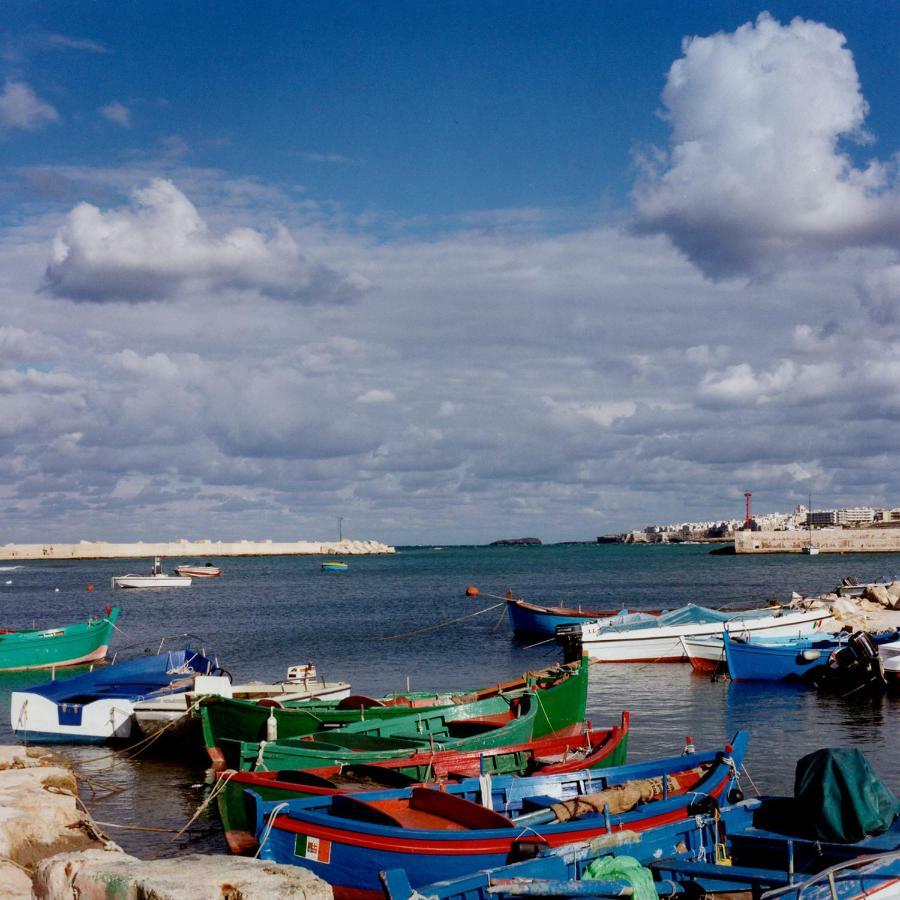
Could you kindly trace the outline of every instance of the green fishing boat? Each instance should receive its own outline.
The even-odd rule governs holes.
[[[83,622],[63,626],[40,629],[18,630],[0,630],[0,671],[15,671],[70,666],[97,661],[105,658],[114,624],[120,612],[119,607],[107,607],[104,617],[92,617]]]
[[[585,661],[527,673],[518,678],[475,691],[456,693],[414,693],[394,695],[377,700],[355,696],[341,701],[298,701],[272,705],[217,697],[205,698],[199,707],[204,743],[216,770],[226,766],[221,746],[223,739],[253,743],[273,737],[277,739],[301,737],[365,722],[405,718],[426,708],[439,709],[502,696],[513,696],[527,689],[539,690],[540,702],[534,738],[559,731],[582,721],[585,713],[589,662]]]
[[[590,660],[583,658],[581,662],[536,673],[483,692],[492,696],[439,708],[413,710],[412,714],[398,718],[363,721],[303,738],[291,738],[260,742],[221,738],[218,748],[226,767],[245,770],[266,769],[299,769],[394,759],[426,748],[464,750],[485,749],[522,743],[551,734],[580,733],[585,714]],[[514,683],[517,688],[507,693],[505,688]]]

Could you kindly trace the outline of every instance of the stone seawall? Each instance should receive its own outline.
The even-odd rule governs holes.
[[[900,552],[900,528],[866,529],[823,528],[812,531],[812,537],[808,531],[739,531],[735,533],[735,552],[740,554],[763,553],[800,553],[811,544],[822,553],[873,553]]]
[[[160,557],[200,557],[204,559],[219,557],[295,555],[362,555],[395,553],[395,548],[373,540],[359,541],[349,540],[316,542],[310,541],[284,542],[242,540],[234,542],[183,539],[178,541],[154,543],[118,543],[82,541],[78,543],[10,544],[0,546],[0,559],[8,560],[63,559],[98,559]]]

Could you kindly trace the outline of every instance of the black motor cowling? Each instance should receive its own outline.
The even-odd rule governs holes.
[[[569,663],[580,661],[582,657],[582,632],[580,623],[567,623],[556,626],[555,635],[556,642],[562,647],[563,651],[564,662]]]

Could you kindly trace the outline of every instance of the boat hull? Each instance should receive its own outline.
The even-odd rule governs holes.
[[[523,820],[506,819],[505,791],[518,792],[520,806],[528,796],[541,808],[553,784],[553,775],[511,780],[516,786],[507,788],[501,778],[489,789],[495,795],[489,808],[479,806],[487,823],[466,826],[418,824],[424,817],[412,815],[409,826],[389,823],[391,819],[403,822],[403,799],[413,797],[410,791],[378,792],[334,798],[289,802],[281,812],[250,794],[256,813],[257,836],[263,839],[260,858],[307,867],[334,887],[336,899],[358,897],[379,889],[379,872],[394,868],[404,868],[414,889],[440,879],[456,878],[477,870],[503,865],[517,854],[538,847],[557,847],[625,830],[641,832],[693,816],[694,803],[701,795],[723,800],[736,779],[746,745],[746,733],[737,735],[731,757],[715,756],[705,775],[680,794],[642,804],[628,812],[606,815],[595,812],[563,822],[525,824]],[[660,774],[689,770],[694,763],[683,758],[628,766],[585,775],[605,786],[604,777],[613,785],[645,776],[636,773],[652,770]],[[448,795],[476,795],[485,788],[474,780],[445,788]],[[375,819],[348,818],[343,809],[358,809],[360,805],[375,809]],[[489,824],[505,818],[506,824]]]
[[[369,788],[387,787],[390,778],[398,774],[417,783],[446,783],[481,774],[498,775],[517,775],[573,772],[585,769],[603,769],[626,764],[630,717],[626,711],[622,716],[621,725],[604,731],[587,731],[579,736],[548,737],[526,744],[469,752],[449,751],[420,753],[404,758],[364,767]],[[258,845],[244,794],[248,788],[267,801],[279,801],[365,790],[367,786],[341,784],[342,769],[337,766],[306,771],[305,784],[283,779],[281,772],[236,772],[231,770],[217,774],[221,787],[218,797],[219,812],[229,849],[236,854],[255,853]],[[384,780],[379,784],[377,780],[380,771]]]
[[[106,655],[110,638],[120,611],[116,606],[102,619],[91,619],[86,622],[57,628],[0,634],[0,671],[21,671],[70,666],[102,660]]]
[[[350,726],[366,728],[365,723],[406,718],[429,707],[433,710],[456,705],[467,700],[503,695],[512,696],[534,684],[541,695],[534,732],[529,738],[558,733],[568,728],[578,728],[585,717],[589,664],[585,658],[575,664],[546,672],[528,673],[519,679],[479,691],[453,695],[420,695],[404,703],[399,697],[386,701],[392,705],[376,705],[365,708],[329,709],[315,705],[308,709],[297,707],[262,707],[253,702],[215,698],[203,702],[199,709],[205,745],[215,768],[224,768],[226,764],[222,741],[253,743],[267,738],[267,723],[270,716],[274,717],[278,739],[304,737],[325,729]]]
[[[767,616],[755,618],[733,618],[726,622],[708,622],[616,631],[592,629],[592,625],[582,626],[582,652],[587,653],[593,662],[682,662],[688,658],[682,638],[722,636],[727,629],[737,633],[758,636],[797,636],[809,633],[831,617],[828,610],[812,610],[779,616]]]
[[[63,680],[53,680],[25,691],[14,691],[11,696],[11,722],[14,734],[18,737],[34,743],[83,742],[96,743],[130,739],[133,731],[133,707],[135,702],[162,693],[167,695],[189,689],[195,676],[213,668],[213,662],[201,654],[187,648],[108,665],[86,674]]]
[[[558,624],[577,624],[597,619],[614,617],[625,611],[613,610],[584,610],[561,607],[542,606],[519,599],[507,599],[507,612],[512,631],[518,635],[554,637]]]
[[[154,576],[127,575],[115,577],[113,581],[116,587],[123,589],[162,589],[191,587],[192,578],[185,576],[158,575]]]

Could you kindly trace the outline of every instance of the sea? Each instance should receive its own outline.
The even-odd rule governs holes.
[[[78,621],[114,603],[123,609],[110,650],[122,658],[189,641],[215,656],[237,681],[281,681],[290,665],[312,662],[326,679],[350,681],[354,692],[377,696],[390,691],[476,689],[562,660],[556,643],[513,639],[502,600],[507,590],[530,601],[593,608],[659,609],[694,603],[718,608],[828,592],[847,575],[866,581],[893,577],[900,569],[900,558],[892,555],[711,555],[709,545],[626,545],[564,544],[539,546],[453,546],[401,547],[392,555],[347,558],[347,571],[322,573],[318,556],[164,560],[166,570],[186,561],[222,566],[222,578],[195,582],[191,588],[154,591],[112,590],[111,578],[130,572],[149,572],[151,560],[34,561],[0,574],[0,625],[6,628],[58,625]],[[624,709],[631,713],[631,761],[680,753],[689,735],[698,749],[720,747],[743,728],[751,732],[743,782],[744,793],[791,793],[797,759],[821,747],[858,747],[889,786],[900,794],[900,697],[839,699],[789,684],[731,684],[695,674],[687,664],[616,664],[592,666],[587,713],[596,728],[617,724]],[[127,750],[59,745],[79,768],[83,800],[103,829],[126,850],[140,856],[226,851],[214,804],[204,806],[211,781],[202,747],[182,745],[131,755]],[[0,744],[15,741],[9,726],[9,691],[45,681],[44,673],[0,674]]]

